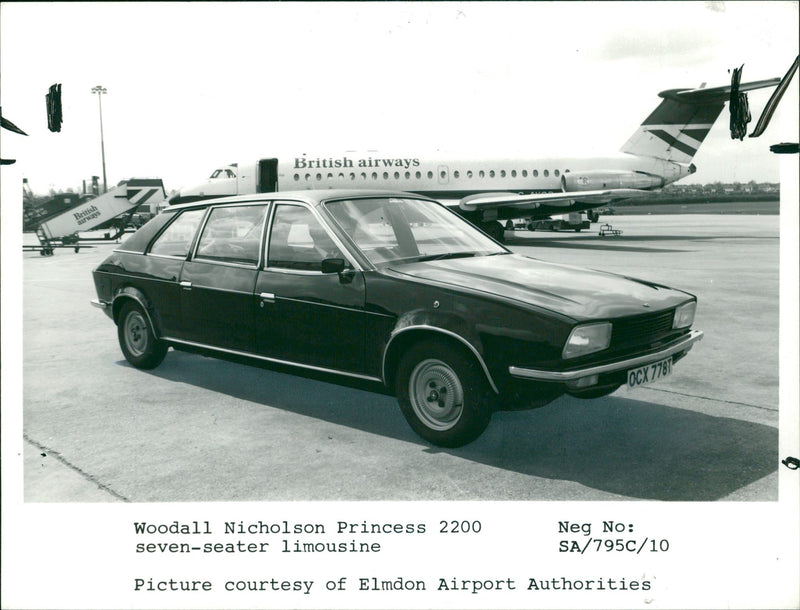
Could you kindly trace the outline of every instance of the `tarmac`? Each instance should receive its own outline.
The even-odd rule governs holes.
[[[773,501],[778,499],[779,437],[779,216],[661,215],[607,217],[620,236],[600,238],[597,225],[582,233],[507,232],[507,245],[513,250],[542,259],[601,269],[662,283],[696,294],[699,302],[695,326],[706,334],[668,379],[638,390],[621,389],[610,396],[590,401],[564,397],[539,410],[497,413],[481,438],[455,451],[433,447],[416,436],[407,425],[394,398],[357,387],[172,351],[154,371],[139,371],[123,360],[112,321],[88,303],[95,295],[90,271],[117,245],[105,244],[82,250],[60,249],[51,257],[23,253],[23,316],[22,442],[24,502],[135,502],[340,500],[547,500]]]

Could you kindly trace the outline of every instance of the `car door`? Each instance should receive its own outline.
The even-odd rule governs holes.
[[[138,276],[138,281],[155,310],[159,335],[172,338],[180,336],[182,329],[179,280],[182,268],[187,257],[199,226],[206,212],[205,208],[181,210],[151,244],[145,256],[127,256],[136,266],[127,266],[126,271],[130,274]]]
[[[259,354],[274,359],[313,367],[357,373],[364,372],[365,324],[365,287],[363,274],[355,269],[311,207],[298,203],[276,202],[272,214],[265,266],[258,274],[255,291],[257,302],[255,310],[256,348]],[[345,262],[346,269],[339,273],[322,273],[322,262],[326,259],[339,259]]]
[[[253,293],[261,257],[264,230],[269,203],[261,202],[218,206],[210,209],[191,258],[184,263],[180,279],[182,328],[182,339],[194,343],[237,351],[252,352],[254,347]]]

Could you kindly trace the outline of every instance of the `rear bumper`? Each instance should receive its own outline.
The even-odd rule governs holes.
[[[664,359],[674,355],[684,353],[691,349],[694,343],[702,339],[704,332],[697,330],[693,330],[687,335],[660,350],[636,357],[611,363],[564,371],[553,371],[534,369],[523,367],[509,366],[509,374],[516,378],[540,381],[559,382],[573,381],[587,376],[598,375],[628,370]]]

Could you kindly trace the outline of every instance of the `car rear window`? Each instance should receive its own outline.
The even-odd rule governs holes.
[[[198,226],[205,213],[205,209],[184,210],[161,234],[152,245],[149,254],[165,256],[186,257]]]

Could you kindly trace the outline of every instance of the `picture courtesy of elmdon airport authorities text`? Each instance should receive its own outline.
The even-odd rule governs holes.
[[[164,555],[175,554],[193,554],[223,556],[268,554],[281,557],[281,576],[264,573],[264,562],[256,564],[260,573],[254,577],[222,577],[218,580],[177,578],[139,574],[132,576],[131,585],[134,592],[148,593],[159,592],[227,592],[311,595],[338,591],[387,592],[460,592],[475,595],[496,592],[649,592],[654,586],[653,579],[641,574],[603,574],[590,578],[556,574],[518,574],[488,578],[451,574],[444,567],[441,574],[411,575],[415,567],[404,564],[409,573],[388,577],[384,575],[331,573],[330,577],[322,580],[286,576],[287,557],[310,554],[336,556],[371,556],[369,564],[373,569],[380,565],[373,562],[376,555],[392,555],[392,540],[435,537],[438,546],[446,536],[479,537],[485,532],[482,521],[441,520],[435,523],[344,521],[325,523],[268,522],[259,520],[254,522],[236,521],[213,522],[201,521],[158,523],[132,522],[136,554]],[[639,534],[634,524],[610,520],[595,522],[555,521],[550,527],[551,553],[575,555],[613,554],[642,555],[669,553],[670,540]],[[338,568],[336,561],[331,563],[332,571]]]

